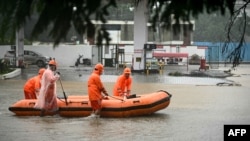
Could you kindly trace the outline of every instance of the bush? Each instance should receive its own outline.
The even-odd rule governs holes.
[[[170,72],[169,75],[172,76],[182,76],[184,75],[180,72],[176,71],[177,72]]]
[[[200,64],[200,58],[201,60],[200,56],[196,55],[198,54],[193,54],[189,60],[189,64],[198,65]]]
[[[12,71],[14,70],[10,68],[9,61],[8,61],[4,59],[0,59],[0,74],[3,74],[8,73]]]

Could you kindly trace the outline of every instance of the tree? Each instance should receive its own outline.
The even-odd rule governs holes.
[[[223,16],[218,14],[216,11],[215,13],[211,14],[201,14],[199,17],[199,19],[195,20],[195,29],[193,35],[193,41],[196,42],[221,42],[225,41],[226,38],[225,34],[227,31],[225,24],[226,25],[227,25],[230,18],[230,16],[228,12]],[[231,29],[231,33],[232,33],[237,36],[242,34],[242,32],[239,27],[241,27],[242,23],[242,21],[244,21],[243,17],[238,17],[238,19],[234,22],[234,26]],[[246,42],[249,42],[250,40],[248,39],[250,34],[249,28],[246,28],[245,36],[246,38]],[[247,21],[249,21],[249,16],[247,16]],[[235,41],[239,41],[239,39],[234,39]]]
[[[102,45],[104,40],[106,44],[109,44],[110,39],[109,35],[104,26],[96,27],[93,23],[91,19],[98,21],[103,24],[106,23],[106,18],[109,14],[108,9],[116,6],[116,0],[10,0],[6,1],[2,0],[0,3],[0,15],[1,19],[0,32],[0,39],[4,39],[4,37],[9,31],[18,29],[28,21],[30,16],[34,13],[40,14],[39,18],[32,31],[32,35],[34,38],[43,32],[51,25],[53,26],[48,35],[54,39],[54,45],[58,45],[63,38],[64,38],[72,25],[80,35],[86,35],[91,38],[97,36],[97,45]],[[191,17],[198,18],[200,14],[205,13],[210,14],[214,12],[219,12],[224,16],[227,9],[232,17],[232,22],[228,26],[228,38],[227,42],[231,42],[231,33],[230,35],[231,28],[237,18],[233,18],[237,13],[234,8],[235,8],[236,0],[153,0],[148,0],[148,7],[151,14],[151,20],[153,27],[157,27],[159,22],[162,27],[170,28],[173,22],[175,23],[174,30],[176,32],[180,31],[180,22],[190,22]],[[243,2],[245,7],[240,8],[238,12],[243,12],[243,18],[247,6],[250,0],[237,0]],[[240,58],[235,54],[230,55],[232,56],[233,64],[239,63]],[[242,34],[238,48],[241,49],[244,34]],[[136,6],[143,0],[134,0]],[[226,44],[224,48],[227,48]]]
[[[223,42],[225,38],[225,26],[227,23],[230,16],[228,13],[223,16],[219,14],[217,13],[219,12],[216,12],[212,14],[201,14],[197,20],[195,20],[195,29],[193,33],[193,41],[196,42]]]
[[[227,57],[233,65],[233,67],[235,67],[240,64],[241,61],[243,57],[244,47],[243,45],[245,40],[245,36],[247,29],[247,24],[248,26],[247,19],[247,14],[246,10],[248,5],[250,2],[250,0],[242,0],[243,3],[239,6],[239,8],[234,11],[233,10],[232,16],[231,16],[227,26],[226,25],[227,30],[226,35],[226,42],[223,46],[222,52],[224,53],[228,51],[229,53],[228,57]],[[231,51],[229,50],[230,46],[229,42],[236,42],[236,44],[234,44],[234,49]],[[236,34],[232,32],[234,28],[238,28],[238,29],[241,34]]]
[[[180,0],[182,1],[174,0],[148,0],[148,4],[150,8],[152,15],[152,19],[153,27],[155,27],[157,22],[156,21],[160,22],[164,27],[170,28],[173,22],[177,25],[178,25],[182,22],[190,22],[191,18],[195,18],[197,19],[200,14],[205,13],[211,14],[217,11],[224,15],[227,9],[232,14],[234,9],[234,5],[236,0]],[[174,29],[177,33],[179,30],[180,26],[175,26]],[[138,5],[141,0],[137,0]]]
[[[99,0],[40,0],[9,0],[7,1],[0,1],[0,15],[1,19],[0,28],[0,39],[3,40],[8,32],[14,32],[17,30],[27,22],[29,22],[29,18],[34,14],[39,14],[38,20],[32,30],[32,36],[34,39],[40,34],[46,31],[49,26],[53,26],[49,32],[49,36],[53,38],[55,46],[59,44],[61,40],[65,38],[71,26],[73,26],[80,35],[86,35],[90,38],[94,38],[97,34],[97,45],[102,44],[103,40],[108,44],[110,40],[109,34],[104,27],[96,27],[91,20],[93,19],[102,23],[106,22],[105,16],[109,15],[108,8],[112,7],[116,7],[116,0],[109,0],[105,1]]]

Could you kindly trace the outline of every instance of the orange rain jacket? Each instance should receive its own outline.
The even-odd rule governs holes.
[[[104,92],[102,93],[107,93],[101,81],[99,72],[98,70],[94,70],[90,76],[88,80],[88,92],[89,100],[92,101],[98,101],[102,99],[102,94],[100,93]]]
[[[113,95],[116,96],[123,96],[123,93],[127,91],[130,91],[131,89],[132,79],[131,77],[127,78],[123,75],[125,74],[123,74],[119,76],[114,87],[113,91]]]
[[[36,75],[38,76],[35,76],[31,78],[25,83],[24,88],[24,93],[25,99],[37,99],[37,95],[39,92],[39,88],[40,90],[41,85],[40,81],[42,76],[40,75]]]

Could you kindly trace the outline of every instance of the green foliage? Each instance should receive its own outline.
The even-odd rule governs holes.
[[[65,39],[69,31],[73,26],[77,33],[77,34],[82,35],[90,39],[95,39],[98,46],[104,44],[108,45],[111,39],[109,34],[104,26],[96,26],[92,20],[95,20],[101,24],[105,24],[106,20],[109,15],[109,8],[117,7],[116,0],[40,0],[0,0],[0,42],[8,42],[12,43],[15,32],[17,30],[28,22],[30,17],[35,14],[39,15],[38,19],[33,28],[31,37],[36,38],[41,34],[49,29],[49,35],[53,40],[55,46]],[[175,33],[181,32],[181,28],[180,24],[184,22],[189,24],[192,18],[199,19],[200,15],[206,13],[212,15],[215,13],[225,16],[228,10],[229,15],[232,17],[227,29],[227,43],[238,41],[240,42],[235,51],[229,56],[233,63],[239,64],[240,58],[240,54],[242,51],[242,46],[246,29],[246,9],[250,1],[248,0],[241,0],[243,7],[239,8],[241,10],[235,10],[236,0],[148,0],[147,3],[150,15],[150,21],[154,30],[159,24],[168,29],[172,28]],[[199,40],[208,41],[216,40],[221,40],[221,35],[217,33],[221,28],[223,24],[218,18],[212,18],[208,23],[212,21],[216,23],[209,26],[202,26],[207,29],[205,31],[201,26],[200,33],[194,36]],[[239,18],[243,12],[243,26],[240,26],[243,32],[235,32],[234,34],[233,26]],[[146,1],[140,0],[134,0],[135,5],[138,6]],[[237,33],[242,33],[239,37]],[[198,36],[203,36],[203,38],[199,38]],[[242,25],[240,21],[238,25]],[[229,47],[225,44],[225,48]],[[47,27],[52,26],[52,29]]]
[[[77,33],[81,35],[85,35],[89,38],[93,38],[97,37],[97,45],[103,44],[103,40],[106,41],[106,44],[109,44],[110,39],[109,35],[104,28],[100,28],[95,26],[91,19],[95,19],[101,23],[106,23],[105,17],[109,15],[108,8],[112,7],[116,7],[116,0],[103,1],[101,0],[88,1],[84,0],[52,0],[47,1],[41,0],[10,0],[6,1],[0,1],[0,15],[1,19],[0,32],[0,40],[5,38],[7,32],[15,31],[28,22],[32,14],[39,14],[39,17],[35,25],[32,30],[32,35],[33,39],[37,38],[39,34],[45,32],[51,24],[52,26],[49,32],[49,36],[54,40],[54,46],[58,45],[61,41],[61,40],[65,39],[68,32],[72,25],[76,29]]]
[[[228,8],[228,11],[232,14],[234,10],[234,5],[236,0],[180,0],[173,0],[169,1],[157,0],[148,0],[148,4],[150,8],[150,13],[152,13],[152,21],[153,27],[156,27],[158,22],[162,23],[162,25],[168,28],[170,28],[172,24],[173,21],[178,25],[182,22],[190,22],[191,18],[193,17],[197,19],[200,14],[205,13],[211,14],[211,13],[219,11],[223,16]],[[180,26],[176,26],[175,25],[174,30],[176,32],[180,31]],[[141,0],[140,0],[134,0],[136,1],[139,5]]]
[[[9,62],[3,59],[0,59],[0,74],[3,74],[8,73],[12,71],[14,70],[10,68],[9,63]]]
[[[225,37],[225,26],[227,23],[229,18],[229,14],[227,14],[224,16],[223,16],[218,13],[217,13],[210,14],[203,14],[199,16],[199,19],[197,19],[195,24],[196,28],[193,34],[194,36],[194,41],[211,42],[219,42],[224,41]]]
[[[66,36],[73,25],[79,35],[85,35],[89,38],[96,38],[97,42],[96,44],[100,45],[104,43],[109,44],[110,38],[108,33],[104,27],[96,27],[92,21],[92,19],[98,21],[102,24],[106,23],[106,19],[109,14],[109,9],[113,7],[117,7],[116,2],[118,0],[109,0],[105,1],[101,0],[32,0],[2,0],[0,3],[0,41],[4,42],[6,35],[10,41],[15,36],[7,36],[7,34],[11,35],[15,35],[15,31],[28,22],[31,15],[37,14],[40,16],[32,30],[32,36],[34,40],[40,34],[50,29],[49,35],[54,41],[54,45],[58,45]],[[172,21],[176,21],[177,25],[182,21],[190,22],[190,17],[196,17],[205,12],[210,13],[217,11],[224,15],[227,8],[232,13],[233,11],[235,0],[208,0],[204,1],[190,0],[174,0],[170,1],[156,0],[148,0],[148,5],[150,10],[153,27],[157,26],[158,22],[161,22],[164,27],[171,27]],[[135,4],[138,5],[143,1],[141,0],[134,0]],[[175,25],[174,31],[178,31],[180,27]],[[52,28],[47,27],[52,26]]]
[[[225,27],[228,23],[229,18],[230,20],[230,16],[229,12],[226,12],[224,16],[221,15],[217,12],[216,12],[212,14],[201,14],[198,19],[195,20],[195,30],[193,34],[194,40],[194,41],[199,42],[221,42],[225,41],[226,36],[225,34],[227,29]],[[232,36],[233,34],[232,39],[236,41],[236,42],[239,41],[239,38],[242,32],[241,25],[244,20],[241,16],[241,18],[239,18],[235,21],[234,25],[231,30],[232,30],[231,34]],[[250,35],[250,29],[248,28],[247,27],[246,34],[246,35]],[[248,19],[246,20],[249,20],[249,17],[247,17]]]
[[[196,54],[194,54],[191,56],[191,60],[200,60],[200,56]]]
[[[174,76],[182,76],[184,75],[180,72],[176,71],[175,72],[171,72],[167,75]]]
[[[200,59],[201,59],[199,55],[195,54],[193,54],[190,59],[189,62],[189,64],[200,64]]]

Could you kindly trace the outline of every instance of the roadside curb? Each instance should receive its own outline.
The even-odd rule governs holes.
[[[19,68],[15,68],[15,70],[9,73],[2,75],[0,75],[1,77],[1,79],[6,80],[4,79],[9,79],[17,76],[21,74],[21,69]]]

